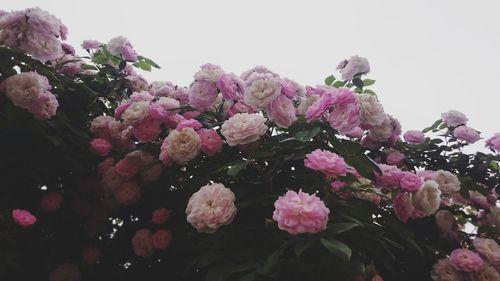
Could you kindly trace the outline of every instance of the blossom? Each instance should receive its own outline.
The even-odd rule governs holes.
[[[482,194],[479,192],[471,190],[469,190],[470,199],[469,197],[469,199],[472,204],[480,208],[487,209],[491,208],[490,207],[490,203],[488,201],[487,197]]]
[[[459,126],[454,129],[453,132],[454,137],[467,143],[472,144],[476,142],[480,139],[480,137],[479,133],[475,130],[469,127],[465,126]]]
[[[140,173],[141,179],[142,179],[142,183],[146,183],[144,184],[150,183],[158,179],[161,175],[163,170],[163,166],[159,163],[155,163],[144,168]]]
[[[308,95],[305,99],[301,100],[301,101],[297,108],[297,114],[301,115],[305,115],[311,105],[315,103],[320,97],[319,95],[314,94],[312,95]]]
[[[202,65],[200,70],[194,74],[194,79],[197,81],[202,81],[204,80],[213,83],[215,83],[224,72],[221,68],[220,66],[208,63],[203,65]]]
[[[492,265],[498,269],[500,269],[500,247],[495,240],[491,239],[483,238],[476,238],[473,242],[474,247],[475,251],[481,255],[488,263]]]
[[[41,197],[40,204],[42,210],[46,212],[50,212],[58,210],[60,208],[62,201],[62,196],[60,193],[52,192],[53,193],[49,193],[45,194]]]
[[[145,118],[147,116],[149,108],[149,102],[147,101],[139,101],[131,104],[125,109],[121,115],[121,119],[122,119],[124,124],[133,126],[134,125]]]
[[[200,122],[195,119],[186,119],[179,122],[176,128],[178,130],[180,130],[184,128],[192,128],[196,130],[197,130],[203,127],[203,126]]]
[[[123,36],[113,37],[109,42],[108,41],[107,48],[111,54],[118,56],[122,56],[123,59],[134,62],[137,61],[137,54],[128,40],[128,39]]]
[[[257,74],[267,74],[273,77],[278,78],[279,78],[279,75],[270,70],[264,66],[260,65],[246,71],[240,75],[240,78],[246,82],[247,81],[254,77]]]
[[[413,197],[411,193],[402,193],[400,192],[394,197],[393,202],[393,209],[396,216],[399,220],[405,223],[407,222],[409,218],[411,218],[415,210],[415,207],[413,206],[412,199]]]
[[[226,142],[231,146],[241,145],[250,143],[258,140],[263,135],[267,132],[268,127],[265,124],[266,120],[267,119],[258,114],[238,113],[233,116],[224,122],[221,128],[221,134],[226,138]]]
[[[161,97],[149,106],[149,114],[152,118],[160,121],[164,121],[168,118],[176,114],[176,112],[179,110],[175,110],[180,107],[180,102],[172,98],[166,97]]]
[[[397,187],[400,183],[400,179],[402,171],[398,168],[395,166],[383,164],[378,164],[378,165],[381,170],[382,174],[375,173],[376,180],[375,182],[377,186],[388,189],[393,189]]]
[[[201,142],[201,149],[206,155],[211,156],[212,156],[222,148],[223,142],[221,138],[217,132],[215,130],[202,128],[197,131],[198,135],[200,136]]]
[[[37,221],[36,217],[32,215],[29,211],[17,209],[12,210],[12,217],[15,222],[22,227],[28,227],[32,225]]]
[[[356,55],[352,56],[349,60],[345,61],[345,60],[340,63],[337,68],[338,69],[339,69],[342,75],[342,79],[345,80],[351,80],[357,75],[362,74],[360,75],[366,74],[370,72],[370,68],[368,60],[365,58],[360,57]]]
[[[152,220],[153,224],[162,224],[166,222],[169,218],[172,212],[173,211],[168,210],[165,208],[160,208],[153,211],[152,216]]]
[[[180,130],[172,130],[165,140],[163,141],[167,143],[166,150],[170,158],[175,162],[179,164],[184,165],[189,161],[195,158],[199,153],[201,146],[201,140],[198,134],[191,128],[184,128]]]
[[[116,170],[115,167],[110,167],[103,175],[101,182],[101,185],[106,192],[111,193],[117,188],[121,185],[125,178],[120,175]]]
[[[167,249],[171,242],[172,238],[172,233],[167,230],[161,229],[157,231],[152,235],[152,237],[153,247],[156,249],[163,250]]]
[[[306,193],[301,190],[298,193],[294,191],[289,191],[284,195],[279,197],[274,204],[275,209],[273,213],[273,218],[278,224],[278,228],[294,235],[302,233],[316,233],[326,229],[330,210],[325,205],[323,201],[314,194],[312,195]]]
[[[291,99],[284,95],[280,95],[270,103],[267,107],[266,111],[270,120],[275,122],[277,126],[284,128],[288,128],[291,124],[297,120],[295,113],[295,108]]]
[[[129,157],[126,157],[122,159],[115,165],[116,172],[120,175],[126,178],[128,178],[132,177],[138,173],[139,171],[139,162],[135,159],[133,159]]]
[[[336,106],[331,112],[329,116],[329,122],[332,127],[337,130],[342,134],[348,134],[358,128],[360,124],[360,108],[358,103],[356,102],[341,106]]]
[[[107,140],[102,138],[94,138],[90,143],[90,147],[93,152],[100,156],[104,156],[108,155],[112,148],[112,144]]]
[[[250,106],[255,109],[263,109],[267,107],[272,101],[280,95],[281,91],[281,85],[279,80],[270,74],[255,74],[251,80],[245,82],[244,98],[244,102]]]
[[[286,79],[281,79],[280,84],[281,82],[281,93],[291,99],[302,99],[306,96],[306,91],[304,87],[300,85],[296,82],[292,80],[285,78]]]
[[[57,99],[52,93],[47,91],[47,92],[42,93],[38,96],[28,108],[28,111],[33,114],[36,119],[41,120],[49,119],[56,115],[56,112],[59,105]]]
[[[137,91],[133,92],[131,96],[129,97],[129,101],[132,102],[144,101],[151,102],[155,97],[152,95],[147,91],[141,90],[143,91]]]
[[[127,181],[123,183],[114,191],[114,196],[119,203],[126,205],[131,205],[135,203],[140,199],[141,195],[141,193],[139,187],[137,183],[133,181]]]
[[[407,131],[403,136],[406,142],[416,145],[418,144],[422,144],[425,140],[425,136],[423,132],[416,130],[409,130],[411,131]]]
[[[442,192],[447,193],[451,193],[459,191],[461,188],[461,184],[457,176],[450,172],[442,170],[439,170],[434,172],[432,179],[433,180],[439,184],[439,188]]]
[[[132,133],[136,139],[142,142],[151,142],[157,139],[161,132],[160,122],[150,117],[146,117],[134,125],[133,130],[132,128]]]
[[[145,229],[141,229],[137,230],[131,241],[133,249],[134,252],[137,256],[146,258],[151,256],[153,254],[154,250],[153,242],[150,231],[151,230],[143,228]]]
[[[404,190],[412,193],[417,192],[420,188],[423,182],[421,178],[418,176],[410,172],[401,172],[399,175],[399,186]]]
[[[460,125],[465,125],[468,120],[468,118],[462,113],[458,111],[454,110],[450,110],[450,111],[441,114],[442,119],[448,126],[452,127],[456,127]]]
[[[377,126],[381,125],[384,121],[385,117],[384,108],[378,100],[376,96],[367,94],[358,94],[357,99],[360,106],[361,112],[361,123],[363,127],[368,128],[372,126]]]
[[[78,267],[71,263],[64,263],[62,264],[61,264],[52,271],[50,272],[49,281],[79,281],[81,280],[81,276],[80,271]]]
[[[425,181],[418,191],[414,194],[413,199],[413,203],[416,208],[421,211],[426,215],[431,215],[436,212],[439,208],[441,201],[440,194],[441,196],[441,190],[437,187],[439,187],[438,183],[432,180],[427,180],[429,181]]]
[[[217,97],[217,89],[216,84],[205,80],[197,81],[192,83],[189,89],[189,104],[193,107],[200,111],[205,111],[212,106],[213,106],[216,101]]]
[[[87,247],[83,249],[82,254],[82,258],[85,263],[90,265],[98,263],[99,259],[100,259],[101,253],[100,249],[97,247],[93,246],[91,247]]]
[[[499,229],[500,231],[500,207],[496,206],[490,208],[490,212],[488,213],[487,218],[489,222],[491,225],[496,227],[498,231]]]
[[[221,226],[226,225],[231,223],[235,215],[237,210],[234,203],[235,199],[235,196],[233,192],[222,184],[218,183],[209,184],[202,187],[190,197],[186,209],[187,221],[200,232],[208,233],[212,233],[218,230]]]
[[[81,42],[81,47],[84,49],[90,50],[91,49],[97,49],[103,44],[96,40],[83,40],[82,44]]]
[[[434,281],[465,281],[466,279],[463,273],[460,272],[455,269],[451,264],[449,258],[445,258],[447,259],[443,259],[439,260],[435,265],[434,263],[433,269],[431,273],[431,276]]]
[[[24,72],[9,77],[4,80],[0,83],[0,90],[11,100],[13,104],[24,109],[28,109],[37,98],[43,93],[49,91],[51,87],[47,78],[35,72]]]
[[[493,151],[496,151],[498,154],[500,151],[500,133],[495,133],[495,135],[485,141],[485,146]]]
[[[437,225],[440,237],[449,240],[455,240],[458,238],[458,234],[455,232],[457,231],[459,227],[455,218],[451,212],[447,210],[439,210],[436,214],[435,216],[436,224]]]
[[[334,177],[341,176],[345,176],[348,170],[349,166],[347,165],[342,157],[332,152],[319,149],[317,149],[306,155],[304,162],[304,165],[309,168],[315,170],[319,171],[323,173],[328,176]]]
[[[456,249],[450,253],[450,262],[452,266],[456,269],[460,271],[467,272],[475,272],[480,270],[483,264],[483,261],[480,256],[476,253],[467,249]]]
[[[328,87],[321,95],[321,97],[309,107],[306,113],[306,117],[307,121],[312,121],[312,120],[320,118],[326,111],[331,109],[335,106],[345,106],[352,103],[356,103],[356,97],[353,91],[347,88],[332,88]]]
[[[473,273],[471,277],[471,281],[485,281],[500,280],[500,272],[490,265],[484,262],[482,268],[478,271]]]
[[[405,158],[405,155],[402,153],[396,150],[390,150],[387,152],[386,163],[390,165],[396,165],[396,166],[401,164]]]

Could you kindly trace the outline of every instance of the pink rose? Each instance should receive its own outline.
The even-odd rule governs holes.
[[[171,232],[167,230],[162,229],[157,231],[156,231],[152,236],[153,247],[156,249],[163,250],[167,249],[171,242],[172,238],[172,234]]]
[[[399,220],[405,223],[407,222],[409,218],[412,218],[412,214],[414,213],[415,209],[412,202],[412,194],[410,193],[397,193],[397,194],[393,200],[393,209],[396,216]]]
[[[401,164],[405,158],[405,155],[400,152],[396,150],[390,150],[388,152],[386,160],[387,164],[397,166]]]
[[[226,142],[231,146],[241,145],[246,144],[257,141],[260,137],[266,133],[268,128],[265,124],[266,120],[265,118],[258,114],[238,113],[224,122],[221,128],[222,135],[226,138]]]
[[[48,91],[43,93],[36,99],[33,102],[28,108],[28,111],[34,115],[37,120],[44,120],[49,119],[55,116],[57,109],[59,105],[57,100],[55,96],[50,92]]]
[[[203,126],[200,122],[195,119],[186,119],[179,122],[176,128],[178,130],[180,130],[184,128],[192,128],[195,130],[197,130],[203,127]]]
[[[153,224],[162,224],[169,220],[172,211],[168,210],[165,208],[158,208],[160,209],[156,209],[152,214],[152,220]]]
[[[376,182],[375,182],[377,186],[391,190],[397,187],[398,187],[402,171],[398,168],[395,166],[388,165],[382,164],[378,164],[378,165],[382,172],[382,174],[375,173],[376,178]]]
[[[200,136],[201,142],[201,149],[206,155],[211,156],[212,156],[222,148],[223,142],[221,138],[217,132],[215,130],[202,128],[197,131],[198,135]]]
[[[500,133],[495,133],[495,135],[490,138],[486,140],[485,144],[485,148],[486,147],[498,153],[500,152]]]
[[[438,226],[439,235],[441,238],[446,239],[452,241],[456,240],[458,238],[458,234],[457,231],[459,228],[455,218],[451,212],[447,210],[441,210],[436,213],[435,217],[437,228]]]
[[[223,97],[227,100],[242,100],[244,91],[244,82],[240,78],[233,74],[223,74],[217,79],[216,84],[217,88],[221,91]]]
[[[123,183],[114,191],[114,196],[119,203],[126,205],[131,205],[135,203],[140,199],[141,195],[141,193],[138,184],[133,181],[127,181]]]
[[[59,209],[62,202],[62,197],[60,193],[48,193],[43,195],[40,201],[40,205],[42,210],[46,212],[50,212],[55,211]]]
[[[348,170],[349,166],[345,162],[343,158],[333,152],[317,149],[312,152],[306,155],[306,159],[304,161],[304,165],[309,168],[323,173],[328,176],[334,177],[341,176],[345,176]]]
[[[213,105],[217,98],[217,89],[216,84],[205,80],[199,81],[194,81],[189,90],[189,101],[190,105],[200,111],[205,111]]]
[[[480,256],[476,253],[467,249],[456,249],[450,253],[450,262],[453,267],[457,270],[465,272],[475,272],[480,270],[483,264],[483,261]]]
[[[238,113],[250,113],[254,112],[253,108],[248,105],[247,105],[240,101],[237,101],[229,107],[226,113],[226,119],[227,119],[237,114]]]
[[[116,172],[120,175],[126,178],[128,178],[132,177],[138,173],[139,171],[139,163],[140,162],[135,159],[127,157],[126,157],[122,159],[115,165]]]
[[[234,203],[235,199],[235,196],[233,192],[222,184],[218,183],[209,184],[202,187],[190,197],[186,208],[187,222],[191,224],[199,232],[208,233],[212,233],[218,230],[221,226],[230,224],[234,218],[237,210]]]
[[[95,138],[97,139],[93,139],[90,143],[90,147],[93,152],[100,156],[105,156],[109,154],[109,153],[112,149],[112,145],[108,140],[100,138]]]
[[[37,221],[35,216],[32,215],[29,211],[17,209],[12,210],[12,217],[15,222],[22,227],[28,227],[32,225]]]
[[[418,191],[423,183],[423,180],[418,176],[410,172],[401,172],[399,178],[399,184],[401,188],[402,189],[409,192],[413,193]]]
[[[100,47],[103,44],[96,40],[83,40],[81,47],[84,49],[90,50],[91,49],[96,49]]]
[[[466,126],[459,126],[453,130],[453,134],[456,139],[464,141],[467,143],[472,144],[476,142],[480,139],[480,137],[479,133],[475,130]]]
[[[134,236],[131,241],[133,248],[134,253],[138,256],[146,258],[151,256],[153,254],[154,250],[153,242],[150,231],[149,229],[139,229],[141,230],[137,230]]]
[[[456,127],[460,125],[465,125],[468,120],[468,118],[462,113],[458,111],[454,110],[450,110],[450,111],[441,114],[442,119],[448,126],[452,127]]]
[[[137,123],[133,126],[132,133],[136,139],[142,142],[151,142],[157,139],[161,131],[160,122],[150,117],[147,117]]]
[[[278,224],[278,228],[294,235],[302,233],[316,233],[326,229],[330,210],[325,205],[323,201],[314,194],[312,195],[305,193],[300,190],[298,193],[294,191],[288,191],[284,196],[280,196],[275,202],[274,205],[275,209],[273,213],[273,218]]]
[[[359,127],[360,123],[360,108],[358,102],[354,102],[349,104],[341,106],[336,106],[331,112],[329,116],[329,122],[332,127],[342,134],[348,134],[352,132]]]
[[[415,145],[423,143],[425,140],[425,136],[423,132],[416,130],[410,130],[412,131],[407,131],[403,136],[406,142],[410,143]]]
[[[267,107],[266,111],[270,120],[275,122],[277,126],[284,128],[288,128],[291,124],[297,120],[295,113],[295,108],[291,99],[284,95],[279,95],[277,98],[270,102],[270,103]]]
[[[474,247],[475,251],[481,255],[487,262],[493,266],[498,269],[500,269],[500,247],[496,241],[492,239],[480,238],[476,238],[473,242]]]
[[[437,281],[465,281],[467,280],[465,274],[456,270],[451,264],[449,258],[445,258],[447,259],[443,259],[439,260],[435,265],[434,263],[433,269],[431,273],[432,280]]]

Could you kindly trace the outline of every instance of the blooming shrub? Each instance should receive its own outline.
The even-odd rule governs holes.
[[[0,13],[0,163],[3,173],[0,206],[0,278],[10,280],[331,280],[500,280],[499,234],[500,230],[499,188],[500,133],[488,137],[467,126],[468,116],[455,110],[446,111],[435,123],[425,129],[404,131],[398,120],[387,113],[371,87],[376,81],[364,77],[371,69],[367,59],[355,56],[338,64],[342,79],[329,75],[323,85],[305,87],[260,65],[238,75],[226,72],[219,65],[205,64],[193,76],[193,82],[186,88],[167,81],[149,81],[137,72],[159,67],[153,61],[138,54],[127,37],[118,36],[105,43],[86,39],[81,46],[89,53],[82,57],[65,41],[68,31],[59,19],[38,8],[19,11]],[[482,140],[491,153],[466,153],[462,148]]]

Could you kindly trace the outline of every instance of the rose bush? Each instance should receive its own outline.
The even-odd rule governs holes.
[[[0,276],[2,280],[342,280],[499,280],[500,190],[500,133],[488,137],[467,126],[468,116],[455,110],[446,111],[430,128],[403,131],[398,119],[386,113],[372,86],[376,81],[365,78],[371,68],[367,59],[355,56],[338,64],[342,79],[329,75],[323,85],[305,87],[260,65],[238,76],[210,63],[203,65],[186,88],[167,81],[148,81],[137,71],[160,67],[137,53],[129,39],[119,35],[106,43],[86,39],[81,45],[88,53],[81,57],[65,41],[69,31],[60,20],[38,8],[0,13],[0,161],[3,182],[0,197]],[[464,153],[463,147],[480,141],[483,136],[489,152]]]

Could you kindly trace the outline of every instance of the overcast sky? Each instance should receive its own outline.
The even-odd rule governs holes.
[[[69,43],[77,46],[85,39],[95,39],[104,42],[120,34],[129,38],[138,53],[156,61],[163,68],[144,75],[150,80],[168,80],[180,85],[188,85],[200,65],[209,62],[222,66],[225,71],[238,74],[256,65],[265,65],[282,76],[290,78],[306,85],[315,85],[331,74],[340,75],[334,70],[339,61],[356,54],[369,59],[372,70],[368,77],[377,80],[374,88],[386,111],[401,120],[404,131],[423,128],[439,118],[441,112],[454,109],[464,112],[470,119],[470,126],[482,132],[482,136],[487,138],[495,132],[500,132],[499,115],[500,96],[497,84],[500,80],[500,1],[430,0],[408,1],[352,1],[273,1],[269,0],[229,1],[160,1],[156,0],[128,1],[87,0],[80,1],[40,0],[2,0],[1,9],[14,10],[37,6],[62,19],[69,29]]]

